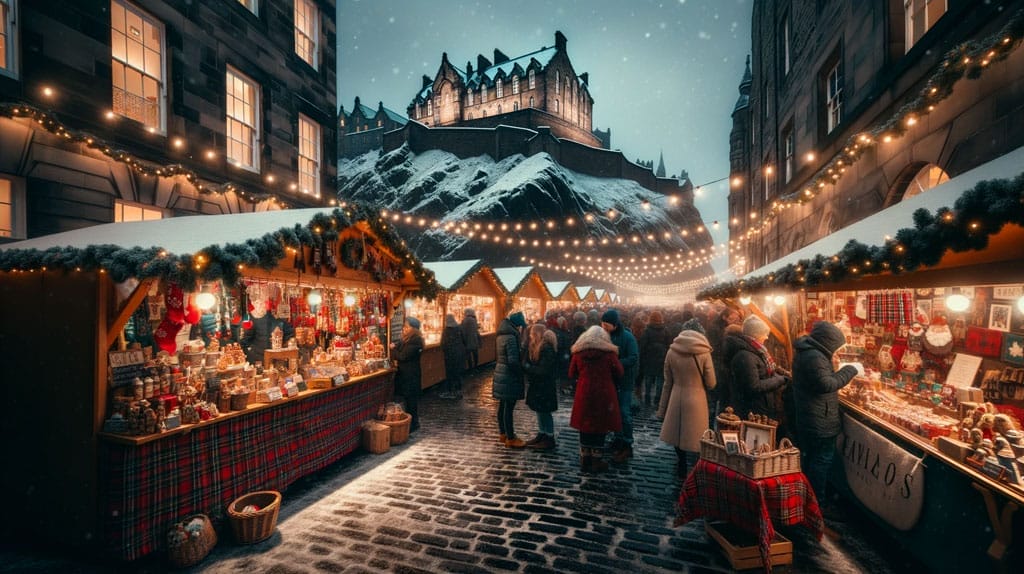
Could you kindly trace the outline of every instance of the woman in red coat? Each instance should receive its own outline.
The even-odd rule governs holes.
[[[577,380],[575,396],[569,425],[580,431],[580,462],[582,471],[599,471],[608,469],[608,464],[602,457],[604,438],[607,433],[621,430],[621,419],[617,399],[616,382],[623,377],[624,369],[618,358],[618,347],[612,343],[608,334],[601,326],[593,326],[583,333],[572,347],[572,356],[569,368],[569,378]]]

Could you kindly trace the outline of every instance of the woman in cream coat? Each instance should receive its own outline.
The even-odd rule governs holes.
[[[684,478],[687,473],[686,453],[699,452],[701,435],[709,428],[709,417],[706,391],[716,388],[716,380],[711,354],[712,347],[705,336],[696,330],[683,330],[673,341],[666,356],[664,370],[664,384],[657,415],[663,422],[660,434],[661,441],[674,446],[678,459],[677,474]]]

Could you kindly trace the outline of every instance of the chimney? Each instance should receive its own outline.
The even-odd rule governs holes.
[[[555,46],[558,51],[565,51],[567,42],[567,39],[561,31],[555,31]]]
[[[360,108],[360,103],[361,101],[359,96],[356,96],[354,102],[354,106],[353,111],[358,111]]]
[[[422,77],[422,84],[421,89],[429,86],[433,83],[433,79],[428,76],[424,75]]]
[[[580,78],[585,85],[589,85],[589,73],[587,72],[583,72],[585,73],[580,74]]]
[[[478,57],[477,69],[481,72],[492,66],[491,62],[487,59],[481,54],[479,54]]]
[[[466,73],[467,79],[471,78],[473,74],[473,67],[471,63],[472,62],[467,61],[466,68]]]
[[[494,51],[494,64],[497,65],[507,61],[510,59],[503,53],[499,49],[495,48]]]

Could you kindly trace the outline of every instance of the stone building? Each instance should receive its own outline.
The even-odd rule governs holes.
[[[0,240],[23,239],[107,222],[322,205],[333,201],[336,175],[335,0],[252,0],[197,2],[178,0],[0,0]]]
[[[381,149],[383,144],[383,134],[389,131],[402,128],[409,120],[394,111],[384,107],[382,102],[378,102],[378,106],[376,110],[362,104],[360,99],[357,95],[351,112],[346,113],[343,105],[339,110],[339,157],[346,158],[356,157],[373,149]]]
[[[532,129],[547,125],[555,137],[571,140],[591,146],[608,148],[610,132],[593,133],[592,114],[594,99],[590,96],[587,73],[577,74],[568,56],[566,36],[556,31],[554,45],[511,59],[496,48],[492,60],[478,54],[476,67],[469,61],[462,70],[450,62],[447,53],[443,53],[441,64],[434,78],[424,76],[420,91],[413,98],[407,109],[409,118],[430,127],[458,126],[491,127],[509,125]]]
[[[995,2],[906,0],[867,2],[768,0],[753,4],[752,58],[740,84],[730,140],[731,188],[729,197],[730,237],[735,248],[730,264],[742,261],[741,274],[760,267],[837,230],[1024,145],[1024,49],[990,61],[984,53],[973,59],[961,55],[988,41],[1015,47],[1020,38],[998,38],[1021,14],[1024,2],[1017,0]]]

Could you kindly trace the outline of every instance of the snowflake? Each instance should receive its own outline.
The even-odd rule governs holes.
[[[1009,356],[1018,359],[1024,358],[1024,348],[1019,341],[1014,341],[1010,346],[1008,350]]]

